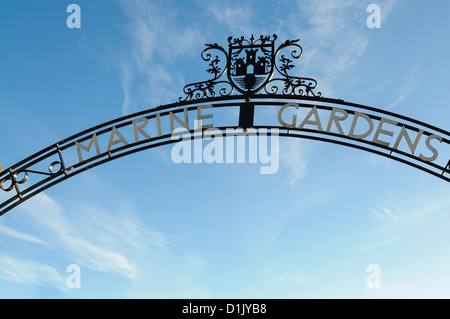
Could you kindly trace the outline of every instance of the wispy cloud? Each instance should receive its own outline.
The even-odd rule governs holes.
[[[312,143],[301,139],[295,138],[289,138],[285,139],[280,139],[280,155],[281,163],[288,169],[289,179],[289,184],[293,185],[299,180],[305,177],[307,173],[307,165],[312,155],[313,147]]]
[[[154,106],[175,101],[181,95],[177,92],[173,92],[173,87],[182,87],[181,76],[175,72],[177,68],[172,64],[175,58],[188,54],[192,54],[193,48],[202,38],[201,32],[194,26],[180,24],[177,7],[169,2],[161,2],[157,4],[151,2],[138,0],[119,1],[129,21],[126,28],[131,43],[127,51],[123,52],[124,57],[120,62],[120,74],[124,97],[122,109],[125,114],[136,110],[137,106],[147,102]]]
[[[42,245],[48,244],[44,241],[40,239],[35,236],[21,232],[4,225],[0,224],[0,234],[9,237],[25,241]]]
[[[399,4],[399,0],[385,0],[380,3],[381,13],[381,20],[383,24],[387,19],[393,9]]]
[[[381,207],[383,208],[377,210],[373,209],[371,210],[374,216],[379,219],[382,220],[387,220],[391,222],[396,222],[400,221],[400,217],[396,214],[392,213],[392,212],[389,208],[385,207]]]
[[[280,21],[280,33],[289,38],[293,36],[300,37],[302,45],[305,49],[299,69],[303,76],[307,75],[316,78],[319,83],[318,89],[326,96],[336,97],[334,91],[348,71],[355,67],[363,56],[370,43],[370,39],[367,31],[366,21],[368,14],[365,9],[370,2],[355,0],[314,0],[305,2],[288,2],[292,6],[291,15]],[[383,24],[396,6],[398,0],[384,0],[375,2],[380,5]]]
[[[240,34],[246,36],[250,36],[251,33],[253,33],[251,21],[253,17],[253,11],[251,7],[247,4],[243,3],[226,1],[217,2],[207,1],[205,4],[208,12],[212,13],[212,18],[218,22],[224,24],[236,37]]]
[[[409,205],[405,203],[403,208],[398,208],[400,204],[393,205],[388,203],[384,203],[377,209],[370,208],[372,216],[380,222],[370,235],[376,241],[375,246],[380,246],[390,244],[419,229],[426,225],[436,221],[440,216],[440,210],[450,204],[450,200],[443,197],[441,197],[434,200],[430,199],[414,207],[409,207]]]
[[[35,226],[39,224],[38,232],[40,237],[46,240],[37,240],[35,236],[30,235],[26,236],[17,232],[8,229],[2,234],[37,243],[49,242],[53,249],[67,253],[76,259],[76,263],[96,270],[123,275],[132,279],[136,276],[137,268],[132,259],[139,255],[139,251],[144,251],[152,246],[162,248],[166,246],[166,241],[161,234],[149,230],[139,225],[139,222],[134,222],[126,217],[114,216],[98,210],[80,208],[77,214],[69,214],[56,202],[44,193],[38,195],[22,206],[23,210],[27,213]]]
[[[130,286],[127,292],[127,297],[146,296],[158,297],[175,295],[173,289],[177,289],[176,295],[184,298],[188,296],[210,297],[209,290],[199,281],[199,277],[207,267],[207,262],[197,250],[188,248],[173,251],[165,235],[150,229],[140,219],[125,203],[117,212],[107,212],[97,207],[76,205],[69,210],[42,192],[23,204],[20,209],[22,214],[26,216],[27,226],[33,225],[28,234],[21,232],[0,224],[0,235],[42,246],[37,249],[47,249],[50,255],[52,251],[65,258],[70,263],[74,263],[93,270],[125,277],[130,279]],[[51,286],[63,291],[67,290],[66,283],[67,273],[45,261],[15,258],[0,255],[0,279],[26,284]],[[161,289],[148,289],[149,285],[161,287]]]
[[[120,73],[121,85],[124,92],[124,96],[122,104],[122,113],[124,114],[128,114],[132,108],[130,98],[131,100],[130,94],[131,96],[131,87],[133,75],[132,74],[132,70],[130,66],[127,62],[122,62],[121,67]]]
[[[66,279],[54,268],[44,264],[28,260],[21,260],[6,256],[0,255],[0,278],[10,281],[27,284],[42,285],[46,285],[54,287],[62,291],[66,289]]]
[[[307,42],[308,48],[308,54],[304,55],[304,63],[311,72],[318,74],[318,79],[321,86],[321,91],[328,96],[332,95],[334,83],[337,79],[342,77],[344,73],[356,65],[368,46],[369,40],[363,33],[364,26],[356,21],[356,12],[361,11],[361,16],[364,16],[365,11],[361,6],[360,1],[341,1],[328,0],[324,1],[310,1],[306,6],[299,4],[299,10],[301,15],[307,19],[308,27],[304,32],[300,32]]]
[[[395,107],[404,101],[416,88],[419,84],[422,78],[423,77],[421,72],[420,71],[421,64],[417,64],[412,68],[407,77],[402,87],[398,90],[397,97],[387,108],[387,109],[391,109]]]
[[[365,165],[369,165],[373,167],[380,166],[382,166],[389,169],[394,169],[395,167],[395,163],[392,159],[382,156],[371,153],[369,153],[361,159],[362,164]]]

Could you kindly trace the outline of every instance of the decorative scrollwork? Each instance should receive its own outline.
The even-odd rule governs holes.
[[[29,177],[27,172],[25,171],[18,171],[13,174],[11,174],[4,178],[0,181],[0,188],[5,191],[8,192],[15,188],[18,184],[22,184],[26,182],[27,181]],[[20,180],[19,175],[23,173],[25,174],[23,176]],[[5,189],[5,184],[7,183],[10,182],[10,184],[8,185]]]
[[[314,79],[295,76],[289,74],[295,67],[294,60],[300,58],[303,52],[302,47],[298,44],[299,40],[287,40],[275,50],[274,43],[278,36],[261,36],[255,39],[252,34],[251,39],[228,37],[229,47],[228,52],[222,47],[216,43],[212,44],[205,44],[206,48],[201,55],[203,60],[209,63],[209,67],[206,71],[212,75],[212,79],[205,81],[188,84],[184,88],[185,97],[180,97],[179,101],[197,100],[214,97],[218,94],[222,96],[229,96],[236,90],[248,98],[262,90],[267,94],[278,94],[289,95],[322,97],[321,92],[314,93],[318,82]],[[212,56],[210,50],[215,50],[225,57],[226,65],[221,65],[219,55]],[[291,50],[289,55],[282,54],[277,61],[276,58],[282,50],[287,48]],[[281,77],[273,77],[276,70]],[[227,76],[227,80],[221,78],[225,73]]]
[[[313,90],[317,87],[317,81],[311,78],[303,78],[290,76],[285,78],[274,78],[270,80],[267,84],[264,89],[267,94],[277,94],[279,91],[279,86],[275,84],[271,85],[273,83],[279,82],[280,84],[284,86],[280,92],[284,95],[307,96],[322,97],[322,93],[318,91],[317,95]]]
[[[282,63],[278,66],[275,62],[275,68],[285,78],[275,78],[270,80],[267,84],[275,82],[281,81],[284,86],[281,92],[285,95],[310,96],[321,97],[323,93],[319,92],[316,95],[313,90],[317,87],[317,81],[314,79],[293,76],[287,73],[295,67],[291,59],[282,54],[279,60]],[[275,54],[276,57],[280,52],[282,50],[289,47],[294,47],[289,55],[294,59],[299,59],[303,53],[303,49],[298,43],[300,39],[288,40],[281,45],[280,45]],[[272,92],[276,88],[278,93],[278,87],[275,85],[271,87]],[[266,86],[266,93],[269,93]]]
[[[29,173],[36,174],[50,176],[56,175],[62,171],[64,166],[62,162],[58,161],[53,161],[48,167],[49,173],[45,172],[27,169],[20,169],[14,172],[9,172],[11,173],[0,180],[0,189],[6,192],[13,190],[15,188],[19,194],[18,185],[23,184],[29,179]]]
[[[224,54],[227,61],[228,56],[225,50],[216,43],[212,44],[205,44],[207,48],[203,50],[201,56],[203,60],[207,62],[210,60],[209,67],[206,71],[214,76],[212,79],[205,81],[188,84],[184,87],[183,91],[186,95],[184,98],[180,97],[179,101],[195,100],[212,97],[216,97],[216,86],[219,85],[226,85],[218,90],[220,96],[228,96],[233,92],[233,88],[228,81],[216,81],[227,71],[227,66],[220,66],[221,61],[217,54],[213,60],[210,50],[217,50]]]

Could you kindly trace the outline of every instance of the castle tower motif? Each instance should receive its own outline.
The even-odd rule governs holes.
[[[262,75],[266,73],[267,62],[267,58],[263,56],[256,56],[257,50],[245,50],[246,54],[246,58],[245,59],[241,57],[236,59],[234,63],[235,70],[234,75],[237,76],[244,76],[248,74]],[[256,62],[256,57],[258,59]]]
[[[247,66],[245,62],[244,64],[244,59],[242,58],[237,58],[235,62],[235,75],[238,76],[246,75],[247,73]]]
[[[257,50],[249,49],[251,50],[245,50],[246,54],[247,54],[247,58],[246,63],[248,69],[248,66],[252,65],[254,69],[255,64],[256,54]]]
[[[258,57],[258,61],[255,66],[254,73],[257,74],[265,74],[266,72],[266,65],[267,61],[265,57]]]

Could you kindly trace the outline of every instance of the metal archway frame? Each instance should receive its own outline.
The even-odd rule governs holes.
[[[201,101],[185,101],[158,107],[126,116],[101,124],[62,140],[34,154],[3,171],[0,175],[1,188],[11,195],[7,200],[0,204],[0,214],[3,214],[39,193],[71,177],[102,164],[131,154],[152,148],[178,142],[170,133],[143,139],[102,151],[81,161],[76,155],[77,143],[86,144],[91,141],[94,134],[99,140],[103,135],[105,142],[112,134],[113,129],[119,132],[132,127],[134,123],[141,122],[145,119],[155,121],[157,117],[169,119],[170,114],[178,115],[186,111],[191,114],[197,110],[199,106],[207,105],[211,110],[238,107],[245,107],[247,102],[240,102],[235,100],[242,100],[242,96],[208,98]],[[449,165],[440,165],[431,161],[427,162],[403,150],[393,148],[378,144],[366,139],[357,139],[334,132],[321,131],[310,128],[289,128],[282,125],[256,125],[252,126],[257,132],[261,129],[278,129],[281,137],[293,137],[327,142],[362,150],[393,159],[433,175],[445,181],[450,182]],[[419,121],[387,111],[334,99],[311,97],[303,97],[263,95],[257,95],[252,102],[256,109],[271,107],[280,108],[288,103],[294,103],[305,110],[310,110],[314,107],[323,111],[329,111],[338,108],[352,114],[359,112],[364,112],[373,120],[384,118],[395,119],[399,126],[403,126],[413,131],[423,130],[423,136],[430,136],[438,134],[442,137],[442,144],[450,145],[450,134],[443,130]],[[240,128],[239,124],[213,127],[222,131],[229,128]],[[190,127],[189,132],[192,136],[199,133],[198,129]],[[82,153],[89,155],[92,151]]]
[[[292,59],[299,59],[303,51],[297,40],[287,40],[275,49],[276,34],[272,37],[228,38],[229,48],[228,52],[217,44],[208,44],[202,55],[203,61],[210,61],[208,72],[214,77],[209,80],[186,85],[183,90],[186,95],[177,102],[135,113],[98,125],[55,143],[0,172],[0,192],[5,192],[10,196],[0,204],[0,216],[43,191],[65,180],[104,163],[144,150],[177,142],[173,137],[175,121],[192,136],[204,136],[205,128],[213,126],[216,130],[254,128],[257,135],[261,129],[276,130],[280,136],[317,140],[354,148],[390,158],[425,172],[450,183],[450,160],[438,156],[438,152],[432,142],[437,143],[450,154],[450,132],[417,120],[385,110],[332,98],[324,98],[321,93],[314,93],[317,83],[314,79],[294,76],[288,73],[294,68]],[[239,119],[225,123],[195,127],[189,119],[189,114],[197,113],[196,120],[211,119],[212,115],[203,115],[202,111],[226,110],[239,107]],[[255,111],[278,108],[278,121],[255,123]],[[290,123],[284,122],[282,112],[289,107],[293,111],[309,112],[298,127],[296,114]],[[363,117],[371,127],[370,134],[353,134],[359,117]],[[417,155],[416,150],[420,142],[425,139],[425,151],[432,152],[433,156]],[[394,145],[379,139],[380,135],[394,137],[394,127],[398,136]],[[326,112],[330,112],[327,128],[323,129],[319,118]],[[209,54],[212,49],[225,56],[225,64],[220,67],[220,57]],[[352,125],[346,134],[341,126],[352,115],[354,121],[347,121],[345,125]],[[378,124],[374,138],[368,139],[374,127],[374,122]],[[149,133],[148,124],[152,121],[155,125],[151,125],[156,132]],[[401,141],[406,141],[408,147],[400,147]],[[281,54],[287,49],[291,50],[289,55]],[[409,132],[416,134],[413,142]],[[382,125],[392,125],[390,131]],[[163,127],[162,118],[169,122]],[[226,74],[227,80],[220,79]],[[237,95],[232,94],[236,89]]]

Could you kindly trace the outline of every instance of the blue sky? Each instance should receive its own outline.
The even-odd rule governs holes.
[[[259,164],[175,164],[171,159],[171,145],[137,153],[92,169],[51,188],[0,217],[0,298],[450,298],[450,189],[447,182],[400,163],[354,149],[309,140],[281,139],[280,170],[274,175],[259,175]],[[302,75],[316,78],[322,95],[381,108],[448,130],[449,107],[445,97],[450,81],[448,3],[398,0],[371,1],[136,1],[19,1],[0,2],[0,136],[0,164],[5,168],[59,140],[106,121],[177,100],[185,84],[208,79],[207,66],[199,56],[206,42],[226,46],[228,37],[277,34],[279,41],[300,38],[304,55],[296,62]],[[67,6],[73,2],[81,7],[81,29],[66,28]],[[382,21],[379,30],[366,27],[367,7],[371,3],[380,5]],[[73,264],[80,266],[81,288],[67,287],[67,266]],[[367,287],[367,267],[372,264],[380,266],[380,289]]]

